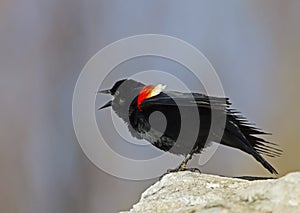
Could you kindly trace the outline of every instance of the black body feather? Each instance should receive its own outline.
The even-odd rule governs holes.
[[[204,147],[213,141],[207,141],[211,125],[212,113],[215,113],[217,120],[220,116],[220,124],[223,115],[224,121],[224,126],[220,125],[213,134],[221,139],[220,144],[235,148],[250,154],[270,172],[277,175],[277,171],[261,156],[277,157],[281,155],[282,151],[278,148],[276,144],[269,142],[259,136],[268,134],[252,124],[238,112],[230,108],[229,98],[209,97],[203,94],[195,93],[183,93],[172,91],[163,92],[153,97],[144,100],[141,104],[141,109],[137,109],[137,97],[144,84],[131,80],[127,80],[115,84],[111,90],[115,98],[112,102],[112,107],[117,114],[128,124],[129,130],[134,137],[141,139],[145,139],[159,149],[177,154],[185,155],[189,154],[200,153]],[[193,142],[186,138],[184,143],[176,143],[182,129],[181,123],[184,119],[190,121],[189,126],[185,130],[188,136],[196,133],[194,128],[196,123],[192,122],[194,115],[190,112],[197,107],[198,114],[200,118],[198,132]],[[149,117],[154,111],[159,111],[165,116],[167,123],[164,131],[150,124]],[[224,134],[218,135],[220,131]]]

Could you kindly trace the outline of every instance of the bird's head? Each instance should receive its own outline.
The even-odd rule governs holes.
[[[104,90],[100,91],[98,91],[98,93],[105,94],[109,94],[113,96],[113,99],[111,100],[101,107],[98,110],[106,108],[111,106],[113,109],[119,116],[124,117],[125,113],[127,115],[130,104],[131,104],[139,94],[141,90],[145,85],[139,82],[135,81],[131,79],[123,79],[116,82],[111,89]]]
[[[120,86],[127,80],[125,79],[124,79],[117,81],[113,86],[111,89],[109,89],[98,91],[98,95],[99,93],[102,94],[109,94],[115,97],[119,97],[120,92],[121,88],[119,91]],[[98,109],[98,110],[106,108],[112,106],[112,104],[113,100],[111,100],[104,105]]]
[[[141,83],[131,79],[123,79],[116,82],[111,89],[109,89],[98,91],[98,93],[105,94],[109,94],[113,96],[113,99],[111,100],[97,110],[103,109],[108,107],[112,107],[117,114],[124,119],[127,117],[130,106],[136,106],[141,112],[140,105],[145,99],[155,96],[160,93],[166,86],[160,84],[156,86],[150,85],[146,86]]]

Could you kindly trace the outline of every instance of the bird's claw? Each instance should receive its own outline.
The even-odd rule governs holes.
[[[186,168],[186,171],[197,172],[201,174],[202,173],[200,169],[196,168]]]
[[[161,176],[159,179],[160,180],[166,175],[172,173],[183,171],[197,172],[201,174],[202,173],[200,169],[196,168],[188,168],[180,166],[180,167],[173,169],[168,169],[167,172],[162,175]]]

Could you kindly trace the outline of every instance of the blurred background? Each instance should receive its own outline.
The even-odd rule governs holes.
[[[88,212],[86,213],[111,212],[128,209],[139,199],[141,192],[158,179],[136,182],[115,178],[97,169],[87,158],[82,151],[77,141],[72,124],[72,95],[77,78],[86,62],[103,47],[119,39],[137,34],[152,33],[170,35],[185,40],[201,50],[214,66],[221,79],[226,95],[230,97],[234,107],[238,109],[254,123],[273,134],[268,139],[277,142],[284,151],[283,157],[275,159],[269,159],[282,176],[289,172],[300,170],[299,157],[300,144],[299,140],[300,100],[299,95],[300,83],[300,1],[294,0],[259,0],[199,1],[149,1],[59,0],[48,1],[42,0],[0,0],[0,63],[1,69],[0,88],[1,102],[0,119],[0,212],[17,213]],[[201,170],[206,173],[234,176],[239,175],[270,175],[254,159],[240,152],[226,148],[220,148],[214,156]]]

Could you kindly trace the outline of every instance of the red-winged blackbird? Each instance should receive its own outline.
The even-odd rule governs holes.
[[[278,145],[267,141],[257,136],[268,134],[247,121],[240,113],[230,108],[230,103],[228,98],[214,97],[210,97],[206,95],[197,93],[184,93],[173,91],[162,91],[165,87],[161,85],[155,86],[151,85],[147,86],[139,82],[129,79],[117,81],[112,88],[104,91],[99,91],[99,93],[114,95],[114,99],[110,101],[99,109],[101,109],[112,106],[112,108],[115,112],[128,126],[130,133],[137,138],[146,140],[159,149],[176,154],[184,155],[185,159],[176,170],[184,170],[188,161],[192,158],[193,154],[201,153],[204,147],[211,143],[214,140],[207,141],[211,126],[212,118],[212,113],[215,113],[217,119],[221,118],[223,114],[223,127],[220,120],[220,126],[216,129],[212,129],[212,136],[220,139],[220,144],[239,149],[251,155],[267,169],[271,174],[278,174],[276,170],[263,158],[261,154],[271,157],[276,157],[280,156],[282,151],[275,147]],[[150,122],[150,116],[155,110],[165,115],[166,125],[163,130]],[[181,123],[185,119],[191,124],[185,130],[188,135],[196,133],[196,137],[191,142],[188,138],[183,138],[183,143],[176,143],[182,129]],[[197,109],[199,125],[192,121],[195,116],[192,112],[195,108]],[[158,119],[158,126],[162,121]]]

